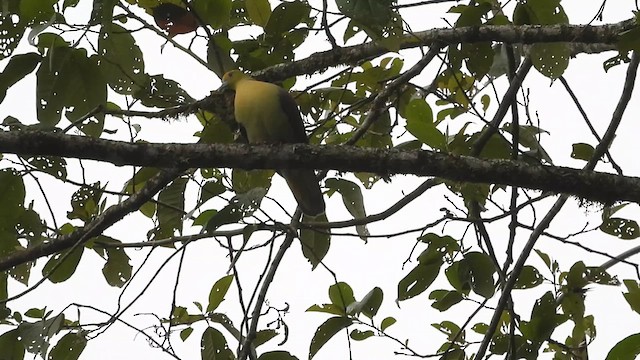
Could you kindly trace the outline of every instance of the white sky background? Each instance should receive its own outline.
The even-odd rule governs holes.
[[[390,238],[371,238],[366,246],[358,237],[334,236],[325,264],[337,274],[339,280],[350,283],[358,300],[376,285],[384,289],[385,299],[376,319],[376,325],[387,315],[399,320],[387,332],[402,340],[409,338],[411,347],[422,353],[433,353],[446,338],[429,325],[446,319],[461,324],[475,308],[475,304],[463,302],[452,311],[441,313],[431,308],[427,293],[436,289],[451,289],[443,276],[424,294],[395,306],[397,283],[416,263],[403,265],[419,233]],[[307,358],[309,343],[317,327],[328,318],[327,314],[303,312],[311,305],[328,302],[327,289],[333,282],[331,275],[320,267],[312,273],[296,241],[286,256],[267,297],[271,305],[282,308],[287,301],[291,312],[284,318],[290,329],[289,340],[282,348],[303,359]],[[570,144],[579,142],[596,143],[561,84],[551,82],[532,70],[523,85],[531,91],[531,113],[539,115],[542,128],[551,133],[541,139],[555,164],[579,168],[584,163],[570,158]],[[74,276],[62,284],[45,284],[19,300],[9,303],[11,309],[21,311],[47,303],[49,308],[59,310],[71,303],[88,304],[110,312],[115,310],[120,289],[108,287],[101,274],[103,260],[87,250]],[[627,65],[615,67],[605,74],[601,64],[614,53],[580,55],[572,60],[565,76],[600,134],[604,133],[621,91]],[[621,288],[592,286],[587,301],[587,314],[595,314],[598,336],[589,349],[592,360],[603,358],[612,346],[627,335],[640,332],[640,316],[632,312],[622,297]],[[135,35],[144,53],[146,70],[150,74],[160,73],[177,81],[197,100],[219,86],[219,79],[169,44],[160,52],[161,39],[145,30]],[[188,245],[176,302],[196,314],[194,300],[206,306],[210,285],[225,274],[229,264],[226,252],[210,238]],[[151,349],[143,337],[121,325],[115,325],[97,339],[89,342],[81,359],[172,358],[158,350]],[[431,190],[387,220],[368,226],[372,235],[387,234],[425,225],[441,217],[440,207],[453,208],[443,199],[443,190]],[[123,317],[142,328],[155,324],[155,318],[137,313],[154,313],[168,318],[178,262],[177,257],[168,264],[145,294]],[[640,176],[640,167],[636,158],[640,103],[637,87],[611,149],[612,155],[628,176]],[[136,118],[131,121],[143,126],[138,138],[158,142],[196,142],[192,134],[200,127],[195,117],[168,122]],[[364,193],[368,215],[384,210],[422,182],[423,178],[395,176],[391,184],[380,182]],[[0,106],[0,119],[11,114],[24,122],[35,122],[35,76],[31,75],[10,90]],[[588,221],[590,229],[601,223],[598,205],[579,207],[576,202],[570,200],[548,230],[557,236],[578,232]],[[547,238],[541,238],[537,246],[559,262],[565,272],[575,261],[584,260],[587,266],[599,265],[608,259]],[[402,12],[403,18],[417,31],[447,26],[442,17],[455,22],[455,16],[443,15],[452,4],[439,6],[426,6]],[[144,216],[135,213],[116,225],[105,233],[126,242],[143,241],[152,222]],[[108,181],[110,190],[120,190],[132,171],[105,164],[85,162],[87,182]],[[363,342],[351,342],[354,359],[390,358],[400,348],[387,339],[370,338]],[[158,248],[123,297],[123,305],[128,304],[141,290],[172,250]],[[65,222],[70,196],[75,188],[45,180],[47,197],[55,209],[59,227]],[[572,239],[614,255],[635,245],[595,231]],[[244,253],[239,262],[244,291],[249,292],[258,273],[264,266],[265,252]],[[563,4],[572,24],[587,23],[594,15],[601,3],[578,0],[564,0]],[[173,345],[182,359],[198,359],[202,323],[184,344],[175,333]],[[348,348],[344,331],[330,341],[317,355],[316,359],[348,358]],[[607,5],[603,23],[611,23],[630,18],[634,1],[618,1]],[[533,302],[542,295],[541,288],[514,292],[517,309],[526,321]],[[276,198],[291,212],[296,204],[283,180],[276,176],[269,195]],[[217,311],[227,313],[238,327],[240,314],[235,283]],[[340,197],[326,198],[329,219],[335,221],[349,218]],[[499,234],[502,226],[504,241],[494,236],[493,241],[499,256],[503,255],[508,232],[506,221],[489,227],[490,234]],[[120,129],[113,138],[126,140],[129,134],[119,119],[107,118],[106,129]],[[304,58],[309,52],[330,48],[328,43],[320,41],[303,45],[296,58]],[[623,278],[635,278],[633,268],[618,264],[611,272]],[[40,194],[31,187],[30,194],[42,210],[40,215],[52,224]],[[149,249],[137,251],[126,250],[136,270]],[[460,238],[464,230],[460,225],[448,224],[444,233]],[[286,222],[287,216],[266,200],[262,203],[281,221]],[[414,83],[431,82],[435,67],[430,66]],[[639,214],[637,205],[630,205],[620,214],[637,220]],[[415,51],[401,53],[406,69],[416,60]],[[69,179],[81,180],[79,169],[71,170],[78,160],[69,160]],[[260,353],[276,346],[283,337],[278,337],[258,349]],[[543,270],[543,262],[533,253],[528,263]],[[106,320],[83,311],[82,322]],[[10,281],[10,294],[25,290],[22,285]],[[489,321],[490,311],[484,311],[472,323]],[[41,259],[32,273],[32,283],[46,261]],[[206,54],[201,40],[193,50],[204,58]],[[515,244],[523,244],[529,235],[521,230]],[[180,35],[175,39],[187,46],[191,35]],[[537,214],[539,220],[552,201],[546,201]],[[475,242],[470,231],[463,244],[471,247]],[[491,117],[498,106],[493,98],[487,116]],[[31,51],[24,38],[18,52]],[[562,342],[567,334],[557,331],[553,337]],[[332,69],[311,79],[309,83],[336,71]],[[275,318],[271,314],[264,317],[261,328]],[[301,77],[295,88],[300,90],[307,81]],[[598,170],[612,172],[609,165],[599,165]],[[355,233],[355,229],[338,229],[338,233]],[[501,79],[499,90],[506,89],[506,80]],[[77,312],[67,312],[69,318],[76,319]],[[88,14],[87,8],[79,8],[77,13]],[[475,333],[467,329],[467,336],[470,340]],[[431,231],[442,233],[441,225]],[[419,246],[412,259],[424,248]],[[428,98],[436,113],[433,98]],[[237,345],[227,336],[232,348]],[[340,30],[333,32],[340,39]],[[545,284],[544,291],[553,289]],[[27,186],[35,184],[26,179]]]

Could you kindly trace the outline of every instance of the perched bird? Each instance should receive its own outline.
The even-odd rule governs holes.
[[[230,88],[235,90],[234,111],[236,120],[244,130],[249,143],[275,144],[288,143],[308,143],[308,139],[299,110],[295,101],[287,91],[277,85],[255,80],[238,70],[233,70],[224,74],[222,88]],[[310,216],[316,216],[325,212],[325,205],[322,193],[315,172],[308,169],[281,169],[277,172],[285,179],[303,213]]]

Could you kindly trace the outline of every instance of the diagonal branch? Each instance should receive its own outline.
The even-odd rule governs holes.
[[[82,228],[80,228],[67,235],[61,236],[54,240],[42,243],[28,248],[22,251],[13,252],[9,255],[0,259],[0,271],[4,271],[22,263],[53,254],[67,249],[77,244],[81,244],[100,234],[107,229],[130,213],[135,211],[180,174],[184,169],[173,168],[162,171],[146,182],[144,188],[124,201],[107,209],[95,219]]]
[[[489,326],[481,343],[479,349],[474,358],[477,360],[483,359],[490,342],[497,328],[503,312],[506,306],[516,282],[535,244],[544,231],[559,212],[569,197],[565,195],[561,195],[557,200],[549,211],[533,231],[524,247],[513,268],[502,291],[498,304],[495,309]],[[592,171],[595,167],[597,163],[611,144],[614,138],[614,135],[619,126],[623,115],[627,107],[635,84],[635,80],[640,62],[640,57],[637,52],[633,52],[632,60],[628,68],[622,93],[611,120],[608,128],[602,140],[597,146],[591,159],[584,168],[585,171]]]

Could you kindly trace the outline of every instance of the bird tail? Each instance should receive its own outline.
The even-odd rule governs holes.
[[[303,169],[287,169],[279,171],[280,175],[285,179],[297,202],[303,213],[310,216],[316,216],[325,212],[325,205],[322,193],[315,173],[313,170]]]

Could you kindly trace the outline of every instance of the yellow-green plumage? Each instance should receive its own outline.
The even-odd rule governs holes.
[[[258,81],[237,70],[233,70],[223,75],[223,82],[226,86],[235,90],[234,111],[236,121],[243,127],[249,143],[309,143],[296,102],[286,90],[274,84]],[[302,211],[307,215],[315,216],[325,211],[325,203],[314,171],[306,169],[282,169],[277,172],[285,178]]]

